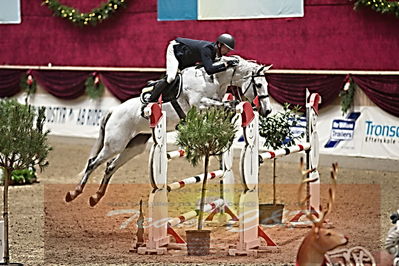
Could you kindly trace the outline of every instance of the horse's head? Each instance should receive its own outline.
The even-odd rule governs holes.
[[[264,117],[271,113],[271,105],[268,93],[268,84],[265,77],[265,72],[272,66],[267,66],[261,65],[251,61],[246,60],[238,56],[232,56],[230,57],[222,57],[222,60],[227,61],[234,59],[239,60],[239,64],[232,69],[231,80],[230,84],[239,88],[239,93],[241,97],[245,98],[251,102],[257,98],[259,105],[259,114]]]

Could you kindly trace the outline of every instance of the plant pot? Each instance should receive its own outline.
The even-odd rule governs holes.
[[[186,230],[187,247],[188,255],[201,256],[210,254],[210,236],[211,230]]]
[[[264,225],[268,225],[281,224],[282,222],[282,218],[283,214],[284,204],[259,204],[259,223]]]

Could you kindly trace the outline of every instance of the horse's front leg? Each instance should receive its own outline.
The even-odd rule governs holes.
[[[199,104],[200,109],[205,109],[211,107],[220,107],[224,106],[224,103],[222,101],[205,97],[203,97],[202,99],[201,97],[200,106]]]
[[[235,110],[235,108],[238,102],[236,101],[225,101],[208,98],[205,97],[201,99],[199,108],[202,109],[206,109],[210,107],[221,107],[233,110]]]
[[[145,149],[146,145],[148,141],[151,136],[150,134],[140,134],[132,138],[126,147],[124,151],[123,151],[115,158],[109,163],[107,165],[103,179],[99,188],[95,195],[91,196],[89,200],[89,203],[91,207],[95,206],[101,199],[105,194],[107,187],[112,176],[116,171],[128,161],[137,155],[142,153]]]

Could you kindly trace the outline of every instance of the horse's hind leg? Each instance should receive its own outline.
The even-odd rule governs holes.
[[[87,182],[89,176],[95,168],[94,169],[93,163],[96,159],[98,155],[104,147],[105,128],[108,121],[112,113],[113,112],[108,112],[102,119],[101,121],[101,125],[98,138],[97,139],[92,149],[91,153],[90,158],[87,163],[86,169],[84,170],[84,174],[80,182],[76,187],[74,191],[70,191],[66,194],[65,201],[69,202],[73,200],[82,193],[84,187]]]
[[[137,155],[142,153],[145,149],[146,144],[151,136],[150,134],[140,134],[130,140],[130,141],[123,152],[122,152],[114,159],[109,163],[107,165],[104,176],[101,183],[100,187],[96,193],[96,194],[90,197],[89,202],[90,206],[92,207],[96,205],[104,195],[106,191],[107,187],[112,176],[116,171],[128,161]]]
[[[92,158],[89,159],[87,166],[84,172],[84,174],[80,182],[73,191],[69,191],[66,195],[65,200],[67,202],[69,202],[73,200],[82,193],[83,190],[91,173],[99,166],[110,158],[115,155],[115,152],[111,152],[107,147],[108,146],[104,146],[100,153],[96,156]]]
[[[84,173],[84,175],[80,182],[75,188],[75,190],[67,192],[65,199],[66,202],[69,202],[73,200],[77,197],[82,193],[85,186],[88,178],[91,172],[90,169],[89,171],[89,167],[95,158],[95,157],[89,159],[85,170]],[[90,171],[90,173],[88,172]]]

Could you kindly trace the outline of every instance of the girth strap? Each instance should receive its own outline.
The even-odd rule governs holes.
[[[177,101],[178,100],[174,100],[172,101],[171,102],[171,103],[173,107],[178,115],[180,119],[185,119],[186,117],[186,115]]]

